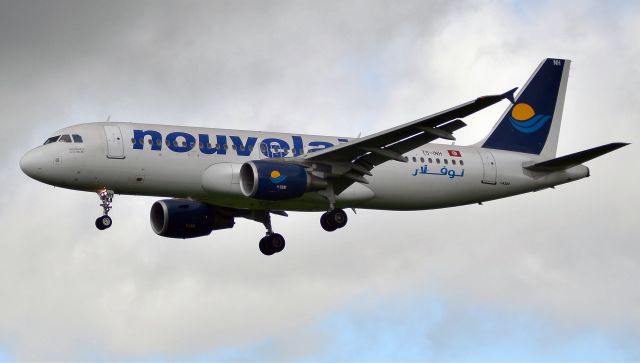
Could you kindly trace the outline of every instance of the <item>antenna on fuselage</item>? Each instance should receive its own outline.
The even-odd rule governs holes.
[[[110,118],[111,118],[110,114],[109,114],[105,122],[110,122],[111,121]]]

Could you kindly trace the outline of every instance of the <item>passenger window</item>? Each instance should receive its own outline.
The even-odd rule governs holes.
[[[456,165],[456,160],[454,159],[452,159],[452,165]]]
[[[156,145],[160,146],[161,145],[161,141],[159,138],[156,142]]]
[[[148,144],[151,145],[153,144],[153,140],[152,139],[148,139]]]
[[[464,164],[463,160],[460,160],[459,162],[462,167]]]
[[[244,151],[245,150],[245,146],[243,145],[241,145],[240,148],[241,151]]]
[[[170,146],[170,141],[169,140],[165,140],[165,144],[168,146]]]
[[[71,139],[70,135],[63,135],[59,138],[58,142],[65,142],[70,143],[72,142]]]
[[[438,158],[436,158],[436,163],[439,164],[440,164],[440,159]]]
[[[425,161],[423,157],[420,158],[421,163],[424,163]]]
[[[177,148],[178,144],[177,140],[174,139],[173,144],[175,148],[176,146]]]
[[[77,134],[73,134],[72,137],[74,142],[77,143],[82,143],[83,141],[83,140],[81,136]]]
[[[131,138],[132,145],[133,144],[135,144],[135,138]]]
[[[182,141],[182,146],[185,147],[187,146],[187,142],[186,141]]]
[[[432,158],[428,158],[428,163],[432,163],[433,162]]]
[[[46,145],[50,143],[57,142],[60,137],[61,136],[57,135],[52,137],[51,137],[46,140],[43,145]]]
[[[233,151],[234,150],[236,150],[236,146],[234,143],[232,146]]]
[[[228,144],[223,144],[223,147],[226,151],[228,148]]]
[[[412,161],[414,162],[418,161],[416,159],[416,157],[412,157]]]
[[[248,149],[251,153],[253,150],[253,146],[249,146]]]
[[[448,159],[444,159],[443,161],[445,162],[443,163],[448,165]]]

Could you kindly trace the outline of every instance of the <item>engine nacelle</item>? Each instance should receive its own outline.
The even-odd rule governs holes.
[[[311,175],[304,166],[281,162],[277,162],[265,160],[248,161],[243,164],[240,170],[240,189],[244,196],[264,200],[282,200],[296,198],[301,196],[306,192],[323,189],[327,186],[326,181]]]
[[[151,206],[150,217],[151,225],[154,232],[159,235],[165,237],[186,239],[209,235],[214,230],[232,228],[235,222],[233,217],[225,215],[219,212],[216,207],[208,204],[184,199],[167,199],[158,201]]]

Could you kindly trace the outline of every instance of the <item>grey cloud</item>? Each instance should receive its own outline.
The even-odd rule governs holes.
[[[52,188],[27,179],[16,167],[20,155],[56,129],[71,124],[111,117],[121,120],[350,135],[373,132],[442,109],[485,93],[502,91],[522,83],[541,58],[558,54],[574,59],[559,151],[569,152],[616,140],[638,142],[638,83],[637,6],[630,6],[620,18],[616,9],[604,11],[595,24],[588,19],[598,5],[586,3],[525,7],[522,19],[503,3],[410,2],[394,3],[364,1],[324,3],[286,2],[12,2],[0,4],[0,105],[4,130],[0,151],[3,168],[0,177],[6,192],[0,195],[0,223],[3,227],[0,284],[9,288],[0,293],[0,341],[13,346],[19,359],[115,357],[122,359],[153,356],[181,357],[287,334],[356,299],[403,295],[420,288],[460,301],[503,304],[536,309],[568,325],[608,326],[638,335],[640,291],[631,277],[638,275],[640,253],[633,230],[638,216],[635,162],[638,148],[634,145],[590,163],[592,178],[556,189],[477,206],[409,213],[362,211],[350,218],[350,227],[333,235],[320,231],[316,214],[297,213],[273,222],[288,239],[287,253],[267,260],[256,251],[263,226],[243,220],[234,229],[196,240],[176,241],[156,237],[148,226],[148,210],[154,198],[116,196],[113,229],[100,233],[91,225],[99,203],[94,195]],[[460,133],[460,143],[474,142],[487,132],[502,110],[500,106],[470,118],[470,126]]]

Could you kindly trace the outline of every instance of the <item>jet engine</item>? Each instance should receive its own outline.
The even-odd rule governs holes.
[[[214,206],[209,204],[183,199],[167,199],[157,201],[152,205],[150,213],[150,220],[153,231],[160,236],[174,238],[182,238],[182,239],[199,237],[208,235],[214,230],[232,228],[235,222],[233,216],[228,216],[223,214]]]
[[[264,200],[282,200],[296,198],[301,196],[306,192],[324,189],[327,185],[326,181],[310,174],[304,166],[282,162],[277,162],[265,160],[257,160],[244,163],[240,169],[239,181],[242,194],[247,197]]]

